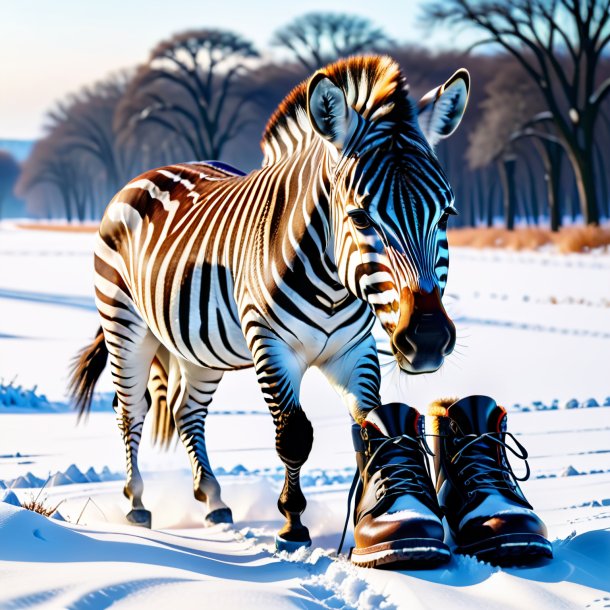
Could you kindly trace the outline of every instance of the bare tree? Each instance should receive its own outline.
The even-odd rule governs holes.
[[[63,217],[69,222],[76,219],[83,220],[87,217],[87,204],[92,197],[92,184],[94,180],[92,165],[74,148],[66,146],[59,131],[54,131],[38,142],[24,166],[16,188],[19,195],[25,199],[31,212],[39,215],[46,210],[32,209],[31,201],[57,210],[49,215]],[[32,192],[41,189],[46,190],[47,198],[36,197],[29,199]],[[50,193],[56,196],[49,197]]]
[[[249,100],[237,86],[238,80],[249,71],[252,61],[260,56],[250,42],[238,35],[228,31],[203,29],[180,33],[161,43],[152,50],[148,63],[140,68],[126,93],[117,114],[115,126],[133,133],[139,126],[158,125],[183,141],[193,157],[197,159],[215,159],[220,157],[226,144],[238,135],[244,126],[243,111]]]
[[[60,140],[64,158],[72,151],[85,156],[98,165],[103,172],[105,189],[99,196],[104,197],[115,192],[129,178],[133,167],[134,145],[126,139],[120,140],[113,127],[114,116],[118,105],[124,94],[130,80],[129,74],[125,72],[83,89],[78,93],[57,104],[47,115],[47,131],[56,135],[55,139]]]
[[[123,74],[92,85],[58,103],[47,115],[46,134],[36,145],[29,159],[25,162],[22,175],[17,186],[31,211],[39,214],[48,211],[53,215],[61,214],[69,221],[76,219],[81,220],[98,216],[108,198],[125,179],[129,169],[125,161],[128,155],[125,149],[120,146],[113,130],[113,119],[116,107],[127,85],[128,77]],[[41,189],[46,190],[45,197],[37,196]]]
[[[31,212],[40,215],[65,217],[68,221],[99,218],[107,202],[122,184],[145,168],[170,162],[176,155],[176,141],[152,124],[147,127],[145,141],[141,141],[131,134],[124,134],[114,128],[114,116],[130,81],[127,74],[123,73],[85,88],[57,104],[47,115],[46,134],[36,145],[30,157],[25,163],[17,188]],[[150,146],[149,141],[155,141],[155,147]]]
[[[469,25],[486,35],[476,44],[497,44],[514,56],[541,92],[548,110],[546,117],[555,126],[558,136],[563,143],[574,170],[583,217],[587,224],[598,224],[600,212],[595,181],[595,125],[603,99],[610,90],[610,78],[600,82],[598,66],[610,41],[610,0],[465,0],[443,0],[430,5],[424,10],[427,19],[435,23],[443,21],[456,25]]]
[[[467,158],[471,168],[477,169],[495,161],[511,146],[511,136],[521,128],[544,107],[544,103],[540,98],[535,87],[522,77],[518,66],[506,58],[496,58],[497,73],[484,87],[485,97],[480,103],[476,125],[470,134]]]
[[[507,228],[514,228],[516,209],[516,165],[519,158],[525,156],[525,168],[530,187],[528,198],[533,217],[537,217],[537,192],[534,173],[531,168],[532,160],[530,155],[520,149],[519,144],[525,137],[533,137],[538,140],[537,132],[530,133],[529,125],[531,118],[544,108],[544,103],[536,87],[528,80],[524,80],[518,65],[507,58],[496,58],[498,69],[495,75],[485,87],[486,98],[481,102],[479,119],[476,126],[470,134],[467,158],[471,169],[485,168],[492,163],[497,163],[503,189],[504,215]],[[557,200],[554,192],[549,194],[550,215],[554,221],[558,221],[559,215],[554,213]],[[545,155],[547,148],[555,145],[545,137],[543,146],[540,150],[540,155]],[[545,159],[549,164],[557,159],[553,154]],[[554,188],[557,184],[555,180],[549,180],[548,186]],[[555,175],[556,165],[547,170]]]
[[[271,45],[287,49],[296,60],[311,72],[336,59],[364,52],[380,52],[392,42],[382,29],[376,26],[368,19],[356,15],[326,12],[313,12],[299,17],[273,34]]]
[[[12,192],[14,188],[20,172],[20,167],[18,163],[12,155],[6,151],[0,150],[0,220],[2,216],[2,207],[5,200]]]

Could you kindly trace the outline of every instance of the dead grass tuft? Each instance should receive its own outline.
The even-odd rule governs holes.
[[[60,505],[63,501],[54,506],[50,506],[46,497],[42,499],[35,497],[31,496],[29,500],[26,500],[20,505],[24,508],[31,511],[42,515],[46,517],[52,516],[57,510]]]
[[[596,249],[610,246],[610,227],[578,226],[562,227],[559,232],[553,233],[549,229],[537,227],[528,227],[518,228],[512,231],[497,227],[487,228],[471,228],[451,229],[448,234],[450,246],[479,248],[499,248],[515,250],[535,250],[548,245],[554,245],[558,252],[565,253],[581,253]]]
[[[610,227],[578,226],[562,227],[559,232],[553,233],[549,229],[538,227],[521,227],[511,231],[498,227],[487,228],[487,227],[451,229],[448,233],[450,245],[458,247],[489,248],[495,248],[515,250],[535,250],[548,245],[554,245],[559,253],[583,253],[597,248],[610,247]],[[98,231],[98,226],[94,224],[79,225],[47,223],[21,223],[17,225],[21,229],[60,232],[91,233]]]
[[[563,253],[580,252],[586,252],[590,250],[610,246],[610,227],[603,227],[583,226],[581,227],[572,227],[566,228],[560,232],[555,241],[558,250]]]
[[[70,224],[40,223],[20,223],[15,226],[21,229],[32,230],[58,232],[83,233],[92,233],[97,232],[99,225],[95,224],[74,225]]]

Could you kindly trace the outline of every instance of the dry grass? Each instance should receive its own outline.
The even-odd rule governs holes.
[[[54,506],[50,506],[46,497],[42,498],[31,496],[29,500],[26,500],[22,502],[21,506],[26,509],[40,514],[46,517],[52,516],[57,510],[63,501],[63,500]]]
[[[78,233],[90,233],[97,232],[99,225],[95,224],[74,225],[70,224],[40,223],[20,223],[15,226],[21,229],[45,231]]]
[[[454,229],[449,231],[449,242],[451,246],[464,246],[478,248],[499,248],[517,250],[536,250],[543,246],[554,245],[560,253],[578,253],[587,252],[593,249],[610,246],[610,227],[578,226],[562,227],[559,232],[553,233],[548,229],[537,227],[518,228],[513,231],[509,231],[503,228],[472,228]]]
[[[558,233],[553,233],[549,229],[538,227],[523,227],[510,231],[500,227],[486,228],[467,228],[453,229],[449,231],[449,242],[451,246],[461,246],[479,248],[495,248],[517,250],[536,250],[543,246],[554,245],[560,253],[572,253],[587,252],[593,249],[610,246],[610,227],[574,226],[561,228]],[[94,224],[79,225],[52,223],[19,223],[17,227],[30,230],[81,233],[92,233],[98,231],[98,226]]]

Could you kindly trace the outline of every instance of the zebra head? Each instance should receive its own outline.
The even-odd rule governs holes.
[[[310,80],[307,92],[307,111],[314,132],[323,139],[331,186],[330,201],[335,240],[335,261],[341,282],[356,296],[369,302],[390,338],[394,356],[402,369],[412,374],[436,371],[455,346],[455,327],[441,303],[448,271],[447,219],[455,212],[453,192],[433,150],[436,143],[454,132],[462,118],[468,100],[469,76],[467,70],[459,70],[447,82],[426,94],[417,106],[410,101],[405,80],[396,64],[388,58],[363,58],[376,61],[372,66],[365,64],[360,74],[348,71],[320,71]]]

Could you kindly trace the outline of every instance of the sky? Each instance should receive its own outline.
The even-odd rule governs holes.
[[[260,51],[266,49],[272,32],[299,15],[311,11],[351,12],[370,18],[397,41],[420,42],[428,40],[417,20],[423,0],[249,0],[58,0],[0,0],[0,139],[34,139],[43,133],[45,113],[59,100],[71,93],[112,73],[144,62],[150,49],[157,43],[177,32],[192,28],[215,27],[234,30],[253,41]]]

